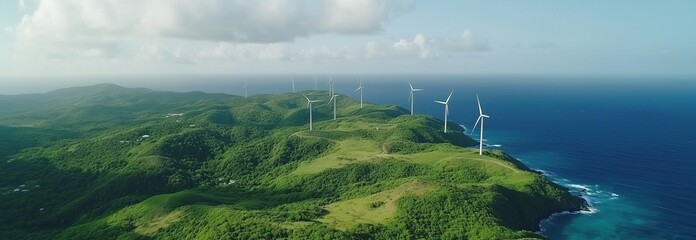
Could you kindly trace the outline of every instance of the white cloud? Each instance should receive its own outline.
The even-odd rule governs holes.
[[[477,39],[473,34],[471,30],[468,29],[463,32],[461,36],[457,38],[450,38],[442,39],[438,44],[440,48],[446,51],[455,52],[466,52],[487,51],[491,50],[487,42]]]
[[[336,47],[334,48],[326,46],[321,46],[321,47],[302,49],[297,52],[293,54],[292,60],[313,61],[344,61],[359,60],[364,58],[363,52],[359,49],[352,47],[346,46]]]
[[[175,49],[173,50],[162,46],[158,44],[153,44],[149,46],[144,46],[139,49],[135,55],[135,59],[140,61],[151,62],[164,62],[186,64],[193,64],[195,60],[187,53],[180,49]]]
[[[18,26],[4,32],[13,32],[15,37],[14,52],[19,58],[28,59],[48,58],[53,59],[94,58],[169,62],[188,63],[204,60],[233,61],[339,58],[346,52],[331,55],[332,49],[315,49],[288,54],[285,46],[277,43],[290,42],[298,38],[327,33],[350,34],[368,34],[381,31],[387,20],[403,11],[409,0],[180,0],[20,0],[19,5],[26,13]],[[184,49],[174,50],[164,42],[183,41],[183,45],[205,45],[198,50]],[[194,60],[183,61],[184,56]],[[216,41],[222,44],[213,45]]]
[[[406,53],[417,54],[418,58],[423,59],[427,59],[432,57],[430,47],[431,49],[430,43],[423,34],[416,34],[412,41],[407,40],[403,38],[392,44],[394,50],[398,53]]]
[[[235,62],[244,61],[252,61],[256,60],[265,61],[278,61],[287,59],[286,49],[284,45],[279,43],[267,44],[236,44],[223,42],[212,48],[203,50],[198,53],[196,57],[197,57],[203,60],[229,61]]]
[[[361,33],[377,31],[383,29],[382,25],[386,19],[388,12],[388,2],[383,0],[331,0],[326,2],[325,10],[323,15],[324,21],[322,21],[321,26],[324,30],[351,33]]]
[[[344,34],[371,33],[381,31],[385,23],[403,1],[393,0],[273,0],[146,0],[44,0],[39,2],[36,10],[25,17],[18,29],[25,38],[48,41],[76,41],[152,37],[237,42],[266,43],[291,41],[299,37],[332,32]]]

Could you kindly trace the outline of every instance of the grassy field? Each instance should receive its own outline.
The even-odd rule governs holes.
[[[394,217],[397,209],[397,201],[404,196],[419,196],[437,189],[437,185],[421,180],[414,180],[394,188],[367,196],[353,199],[336,202],[322,207],[327,210],[328,214],[318,219],[321,222],[338,229],[344,230],[356,227],[360,224],[383,224]]]

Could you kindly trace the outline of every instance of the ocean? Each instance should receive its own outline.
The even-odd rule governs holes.
[[[409,83],[426,90],[415,94],[415,112],[443,118],[444,108],[432,100],[443,100],[454,90],[450,105],[450,120],[470,129],[477,117],[476,94],[479,94],[484,112],[492,118],[486,119],[484,136],[489,148],[498,148],[516,157],[530,167],[542,171],[551,179],[587,199],[591,205],[591,212],[557,215],[543,222],[541,234],[554,239],[696,239],[696,123],[696,79],[651,77],[621,78],[575,77],[491,76],[420,75],[380,75],[348,76],[334,76],[337,92],[357,98],[358,79],[363,79],[365,101],[380,104],[395,104],[408,109]],[[111,82],[130,87],[144,87],[159,90],[220,92],[243,95],[243,80],[249,80],[248,94],[288,92],[291,88],[290,78],[295,78],[297,90],[314,89],[314,76],[276,76],[218,76],[214,77],[182,76],[152,80],[148,77],[103,79],[102,82]],[[327,90],[327,76],[318,76],[317,89]],[[475,132],[472,137],[479,139]]]

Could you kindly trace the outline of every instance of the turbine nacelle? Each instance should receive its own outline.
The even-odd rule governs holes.
[[[415,114],[414,113],[414,93],[417,92],[423,91],[423,89],[418,89],[414,88],[410,82],[409,81],[410,93],[409,97],[410,107],[411,112],[410,110],[411,115]]]
[[[444,115],[445,117],[444,122],[445,120],[444,127],[444,131],[446,134],[447,130],[447,120],[449,112],[449,109],[448,104],[450,100],[453,93],[453,91],[452,90],[448,97],[445,101],[438,101],[436,100],[433,102],[445,105],[445,113]]]
[[[359,84],[359,86],[354,92],[360,91],[360,108],[364,107],[363,106],[363,91],[364,87],[362,85],[362,81],[360,81]]]
[[[330,103],[335,100],[335,98],[339,96],[340,95],[334,95],[330,98],[329,103]]]
[[[307,96],[303,94],[303,96],[307,101],[307,106],[309,109],[309,119],[310,131],[313,130],[313,126],[312,111],[312,103],[320,102],[323,100],[310,100]]]

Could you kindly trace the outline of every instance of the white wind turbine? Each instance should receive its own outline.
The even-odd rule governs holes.
[[[333,91],[334,85],[332,84],[334,84],[332,79],[333,78],[329,77],[329,83],[328,81],[329,89],[329,95],[331,98],[334,94],[334,89]]]
[[[291,79],[292,85],[292,92],[295,93],[296,92],[294,79]]]
[[[318,82],[315,74],[314,83],[314,90],[316,91],[317,90],[317,86]]]
[[[360,108],[363,108],[363,90],[364,88],[362,84],[362,81],[360,81],[359,86],[355,91],[355,92],[360,91]]]
[[[246,99],[248,96],[248,92],[247,90],[248,82],[245,81],[244,89],[245,97]]]
[[[308,102],[309,114],[310,118],[309,119],[310,131],[314,130],[313,129],[312,107],[312,103],[320,102],[323,100],[310,100],[307,96],[303,94],[303,95],[306,99]]]
[[[414,113],[414,92],[422,91],[425,89],[414,89],[410,82],[409,84],[410,88],[410,94],[409,99],[411,103],[411,115],[415,114]]]
[[[483,147],[483,135],[484,129],[483,131],[484,125],[484,118],[490,118],[490,116],[483,114],[479,98],[478,93],[477,96],[477,100],[479,111],[479,116],[474,126],[471,131],[473,132],[480,121],[481,125],[480,123],[480,147],[479,151],[480,155],[482,155]]]
[[[453,90],[445,101],[434,101],[434,102],[445,105],[444,122],[445,120],[444,128],[444,132],[447,133],[447,122],[449,111],[448,104],[451,97],[453,93]]]
[[[333,100],[333,120],[336,120],[336,115],[337,97],[340,95],[332,95],[332,96],[329,102],[330,104]]]

